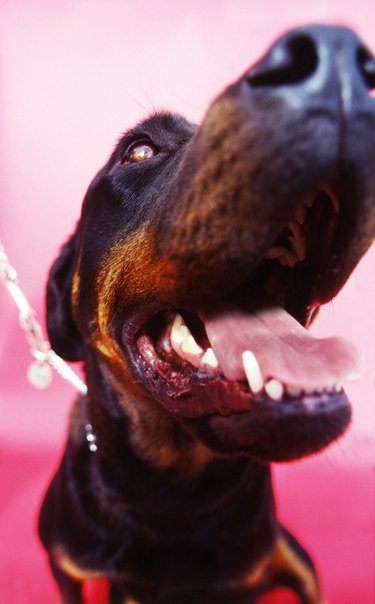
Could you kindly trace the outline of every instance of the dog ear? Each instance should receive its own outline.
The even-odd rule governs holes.
[[[84,342],[82,337],[78,330],[73,318],[71,299],[72,284],[76,263],[77,232],[64,245],[59,256],[55,261],[51,268],[47,285],[46,299],[47,315],[47,329],[51,345],[54,351],[60,356],[66,360],[71,361],[78,361],[83,359],[84,353]]]

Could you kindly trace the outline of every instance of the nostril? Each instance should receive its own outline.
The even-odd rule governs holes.
[[[370,90],[375,88],[375,59],[373,55],[363,46],[361,46],[358,51],[357,58],[358,65],[362,76],[366,85]]]
[[[314,73],[318,65],[318,53],[315,41],[309,36],[305,34],[301,34],[283,40],[276,44],[268,55],[249,72],[248,79],[252,86],[279,86],[291,84],[297,84],[306,80]]]

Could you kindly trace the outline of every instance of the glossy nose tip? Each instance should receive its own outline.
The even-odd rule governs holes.
[[[275,43],[265,57],[248,72],[247,77],[252,87],[265,86],[277,87],[304,83],[312,77],[323,63],[331,70],[336,69],[337,57],[341,55],[346,63],[345,68],[352,71],[354,75],[359,76],[367,89],[375,88],[375,60],[373,56],[356,34],[344,28],[324,26],[312,26],[294,30],[286,34]]]

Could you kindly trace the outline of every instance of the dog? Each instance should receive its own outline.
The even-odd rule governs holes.
[[[293,590],[303,604],[321,604],[323,599],[312,560],[295,538],[276,519],[269,462],[297,459],[321,450],[344,432],[350,421],[350,405],[341,384],[359,374],[355,349],[337,337],[318,341],[306,331],[321,306],[337,294],[373,240],[375,232],[375,101],[369,93],[375,85],[375,60],[354,32],[340,27],[312,25],[286,32],[252,68],[224,90],[211,104],[200,126],[167,111],[153,114],[126,133],[88,188],[78,226],[52,267],[47,287],[47,326],[53,350],[69,361],[84,361],[88,391],[73,407],[65,453],[46,495],[41,512],[39,530],[64,604],[82,604],[84,581],[105,577],[110,585],[110,603],[169,604],[251,604],[280,585]]]

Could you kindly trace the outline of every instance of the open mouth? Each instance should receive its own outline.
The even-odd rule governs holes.
[[[340,204],[336,197],[327,189],[301,203],[250,276],[231,294],[204,307],[195,309],[162,310],[152,316],[147,315],[130,337],[128,330],[125,343],[135,366],[138,377],[157,400],[170,411],[184,418],[195,419],[217,414],[223,416],[248,412],[255,405],[277,408],[283,413],[289,408],[298,414],[311,415],[347,399],[342,390],[343,383],[359,376],[359,362],[357,353],[352,345],[340,338],[317,339],[308,332],[306,327],[319,306],[314,297],[314,288],[326,265],[337,234],[340,212]]]

